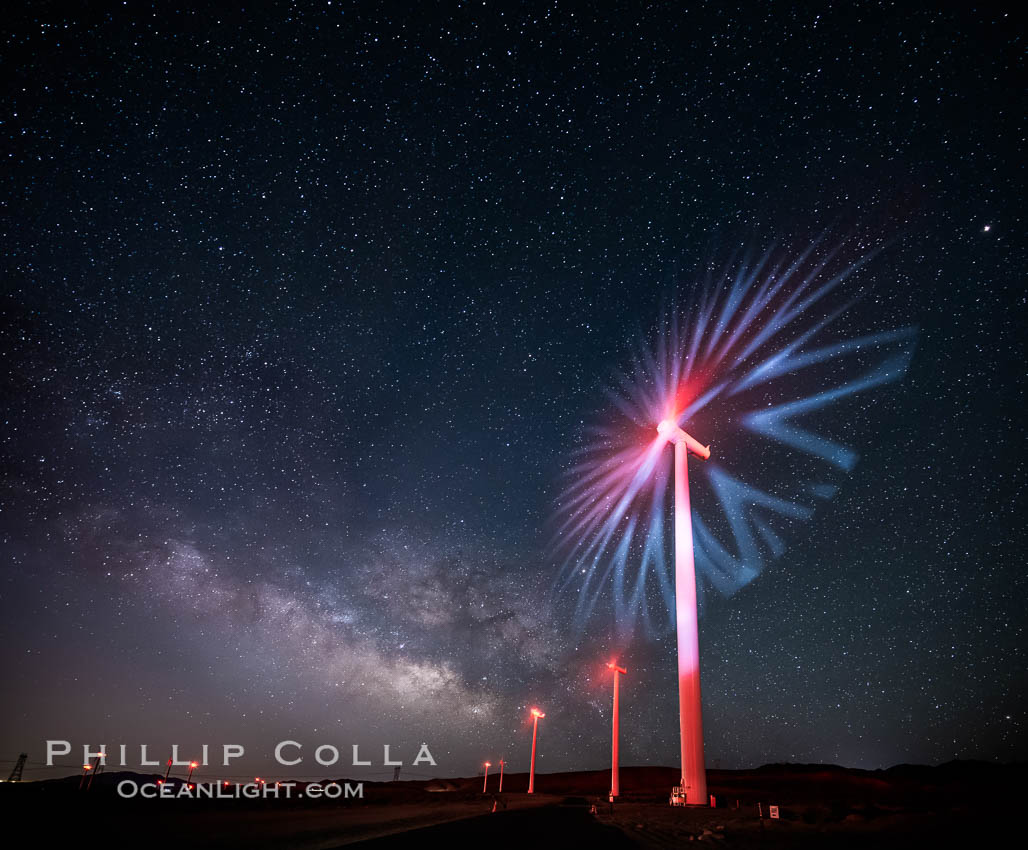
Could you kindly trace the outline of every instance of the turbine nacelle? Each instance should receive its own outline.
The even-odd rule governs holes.
[[[661,437],[674,444],[683,443],[689,451],[703,459],[710,459],[710,446],[704,446],[680,427],[674,419],[669,418],[661,421],[657,426],[657,430]]]

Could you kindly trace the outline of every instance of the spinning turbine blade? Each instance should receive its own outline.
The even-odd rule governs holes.
[[[826,244],[825,233],[791,257],[775,248],[736,255],[690,295],[694,308],[665,315],[651,338],[636,345],[626,369],[615,371],[606,393],[611,408],[584,430],[584,442],[575,450],[556,504],[552,545],[558,561],[557,589],[575,594],[575,622],[581,629],[602,605],[613,613],[620,631],[666,632],[676,624],[668,519],[672,488],[672,463],[654,426],[666,419],[693,434],[717,436],[717,459],[694,468],[691,515],[698,599],[710,587],[727,596],[746,585],[786,551],[791,532],[839,489],[841,476],[853,469],[860,455],[849,437],[858,423],[848,420],[845,435],[836,428],[843,405],[903,376],[914,354],[916,327],[852,330],[860,324],[860,293],[848,290],[868,270],[881,248]]]

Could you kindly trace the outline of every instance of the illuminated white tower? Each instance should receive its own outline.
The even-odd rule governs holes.
[[[690,452],[703,459],[710,459],[710,450],[681,429],[671,418],[661,421],[657,429],[659,434],[674,446],[674,531],[676,620],[679,694],[681,766],[681,790],[686,805],[708,805],[703,743],[702,706],[700,680],[696,583],[687,466],[687,458]]]
[[[621,667],[614,661],[607,666],[614,671],[613,696],[612,747],[612,773],[610,798],[615,798],[619,796],[619,676],[628,672],[626,669]]]

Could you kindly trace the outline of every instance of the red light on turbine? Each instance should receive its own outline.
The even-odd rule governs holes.
[[[536,745],[538,726],[538,720],[546,716],[537,707],[532,707],[531,712],[533,719],[532,752],[530,765],[529,784],[527,793],[534,794],[534,773],[536,750]]]

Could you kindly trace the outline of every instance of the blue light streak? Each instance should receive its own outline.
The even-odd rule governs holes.
[[[581,628],[601,605],[608,607],[622,631],[667,632],[674,628],[674,585],[670,541],[671,452],[656,434],[656,424],[669,415],[714,452],[710,462],[690,462],[697,587],[729,596],[759,576],[767,565],[787,552],[787,539],[839,490],[838,475],[851,471],[860,457],[855,447],[834,434],[841,420],[857,431],[860,425],[844,401],[902,378],[909,366],[918,337],[915,326],[854,335],[839,328],[852,324],[860,298],[850,297],[836,304],[844,286],[882,250],[864,250],[848,263],[838,259],[849,252],[844,242],[824,250],[824,234],[796,256],[777,258],[774,246],[758,257],[729,261],[718,276],[708,276],[688,313],[666,315],[650,342],[636,345],[627,370],[615,372],[605,393],[613,408],[587,428],[556,503],[553,544],[561,565],[555,589],[574,595],[574,620]]]

